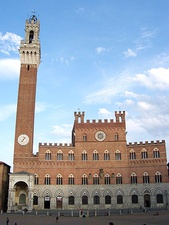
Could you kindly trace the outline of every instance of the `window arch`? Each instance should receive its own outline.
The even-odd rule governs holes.
[[[85,173],[82,177],[82,185],[88,185],[88,178],[86,174]]]
[[[157,183],[161,183],[162,181],[162,176],[160,172],[158,170],[155,175],[155,182]]]
[[[131,176],[131,184],[137,184],[137,175],[134,173],[132,173]]]
[[[88,196],[84,195],[83,197],[82,195],[82,205],[88,205]]]
[[[34,177],[34,184],[37,185],[39,184],[39,178],[37,174],[35,174]]]
[[[105,150],[104,153],[104,159],[105,161],[109,161],[110,159],[110,154],[108,150]]]
[[[148,153],[146,149],[142,149],[141,154],[142,159],[147,159],[148,157]]]
[[[60,149],[57,153],[57,160],[60,160],[58,161],[63,160],[63,153]]]
[[[34,195],[33,198],[33,205],[38,205],[38,196]]]
[[[157,194],[156,196],[156,200],[157,204],[162,204],[163,202],[163,195],[161,194]]]
[[[111,196],[110,195],[106,195],[105,198],[105,204],[111,204]]]
[[[138,204],[138,196],[134,194],[133,196],[132,194],[132,204]]]
[[[111,183],[110,180],[110,175],[107,173],[104,178],[104,182],[107,186],[108,185]]]
[[[97,195],[96,195],[93,197],[93,201],[94,205],[99,205],[100,203],[100,197]]]
[[[144,172],[143,177],[143,183],[149,183],[149,174],[146,172]]]
[[[74,154],[74,153],[71,149],[68,154],[68,158],[70,161],[74,161],[74,157],[75,159]]]
[[[117,198],[117,204],[123,204],[123,196],[122,195],[118,195]]]
[[[130,160],[132,160],[136,159],[136,154],[134,150],[132,150],[134,149],[130,150]]]
[[[49,174],[47,174],[44,179],[44,184],[46,185],[50,185],[51,183],[51,178]]]
[[[88,160],[88,156],[86,151],[84,150],[83,149],[82,156],[82,161],[87,161]]]
[[[87,141],[87,134],[83,134],[83,141]]]
[[[93,185],[99,185],[99,177],[96,173],[93,177]]]
[[[49,150],[48,149],[45,153],[45,160],[51,160],[51,151]]]
[[[116,150],[115,155],[115,160],[121,160],[121,154],[119,150]]]
[[[20,193],[19,200],[19,204],[24,205],[26,204],[26,196],[23,192],[21,195]]]
[[[74,200],[75,200],[74,196],[69,196],[68,199],[68,204],[70,205],[74,205]]]
[[[116,176],[116,184],[122,184],[122,176],[119,172]]]
[[[117,141],[119,140],[119,135],[120,134],[116,133],[114,135],[114,140]]]
[[[58,174],[56,178],[56,184],[58,185],[62,185],[63,183],[63,178],[61,174]]]
[[[153,151],[153,157],[156,158],[160,158],[160,153],[158,149],[156,147]]]
[[[34,37],[34,31],[32,29],[29,34],[29,43],[32,43],[32,41]]]
[[[74,185],[74,178],[73,174],[70,174],[68,178],[68,184],[70,185]]]
[[[97,150],[94,150],[93,153],[93,161],[98,161],[99,159],[99,155]]]

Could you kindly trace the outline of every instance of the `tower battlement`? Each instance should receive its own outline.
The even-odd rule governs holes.
[[[165,140],[159,141],[161,140],[157,140],[156,141],[152,141],[148,142],[150,141],[141,142],[143,141],[139,142],[133,142],[135,143],[130,142],[126,145],[129,147],[133,147],[136,146],[145,145],[143,146],[154,145],[165,144]]]
[[[95,123],[99,124],[106,123],[114,123],[118,122],[117,123],[121,122],[121,123],[125,122],[125,111],[115,111],[115,118],[116,118],[114,122],[114,119],[109,119],[111,120],[105,119],[102,120],[102,119],[95,120],[97,119],[90,120],[86,119],[88,120],[84,121],[85,113],[83,112],[74,112],[75,122],[76,123],[84,123],[91,124]]]
[[[70,143],[39,143],[39,147],[52,147],[50,146],[55,147],[72,147],[74,146]]]

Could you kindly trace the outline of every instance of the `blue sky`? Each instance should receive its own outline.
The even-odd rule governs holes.
[[[44,1],[18,0],[7,0],[1,2],[0,13],[1,17],[0,28],[0,147],[0,160],[12,166],[17,97],[20,62],[18,51],[20,40],[24,38],[25,20],[32,15],[31,11],[35,10],[40,20],[40,36],[42,56],[38,74],[36,105],[34,151],[38,151],[38,142],[71,143],[71,131],[74,119],[74,111],[85,111],[85,119],[114,119],[114,111],[126,111],[127,132],[127,142],[166,140],[167,153],[169,157],[169,47],[169,29],[168,25],[169,17],[169,0],[91,0],[57,0]]]

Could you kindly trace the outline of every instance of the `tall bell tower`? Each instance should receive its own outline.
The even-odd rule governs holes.
[[[35,104],[36,95],[36,91],[37,73],[40,62],[41,54],[41,50],[39,37],[40,27],[40,22],[34,14],[26,21],[25,30],[25,39],[21,41],[19,50],[21,63],[20,70],[20,74],[18,96],[17,110],[16,121],[15,135],[14,148],[14,172],[17,172],[21,170],[19,166],[21,161],[28,157],[33,156],[33,148],[34,126]]]

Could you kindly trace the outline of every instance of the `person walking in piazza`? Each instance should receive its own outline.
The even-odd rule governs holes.
[[[9,218],[7,216],[6,225],[10,224],[9,223]]]

